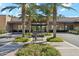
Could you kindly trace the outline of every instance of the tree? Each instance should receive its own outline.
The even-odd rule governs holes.
[[[26,17],[25,12],[26,14],[25,5],[27,4],[23,3],[22,6],[22,37],[25,37],[25,23],[26,21],[25,22]]]
[[[55,3],[52,5],[54,5],[53,8],[53,36],[55,39],[56,35],[56,26],[57,14],[57,9],[59,6],[66,9],[71,10],[69,9],[76,11],[76,10],[70,7],[66,6],[62,5],[64,4],[58,3],[59,4]]]
[[[39,6],[41,11],[43,11],[44,15],[48,16],[48,21],[51,16],[53,17],[53,36],[55,39],[56,35],[56,26],[57,16],[58,12],[57,14],[57,8],[60,7],[70,10],[71,8],[71,10],[75,10],[76,12],[76,10],[70,7],[66,6],[65,6],[61,3],[49,3],[45,4],[40,4],[40,6]]]
[[[17,8],[21,8],[21,10],[22,16],[21,14],[22,20],[22,37],[25,37],[25,20],[26,16],[25,13],[26,15],[26,10],[28,6],[26,3],[17,3],[18,6],[8,6],[2,9],[1,11],[5,11],[7,8],[9,11],[9,12]]]
[[[58,4],[54,3],[53,6],[54,4],[53,9],[53,36],[55,39],[56,35],[56,26],[57,14],[57,6],[56,5]]]
[[[35,21],[37,17],[36,13],[37,14],[36,12],[37,6],[36,4],[32,3],[30,5],[29,3],[29,8],[28,8],[26,13],[28,16],[29,23],[28,21],[29,25],[28,23],[29,27],[29,32],[31,32],[31,23],[34,19]]]

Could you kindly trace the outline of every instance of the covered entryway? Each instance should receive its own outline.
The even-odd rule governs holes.
[[[32,32],[36,31],[41,32],[46,32],[46,28],[47,24],[45,23],[32,23],[31,25],[32,27],[31,28]]]

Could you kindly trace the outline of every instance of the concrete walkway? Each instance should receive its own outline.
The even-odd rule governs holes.
[[[79,47],[76,46],[69,43],[65,41],[63,42],[58,42],[60,43],[56,42],[58,43],[54,42],[48,43],[60,51],[61,55],[64,56],[79,56]]]
[[[63,42],[46,42],[56,48],[58,51],[59,49],[59,53],[60,52],[62,56],[79,56],[79,47],[76,46],[69,43],[65,41]],[[6,54],[5,56],[15,56],[15,52],[16,53],[18,49],[15,48],[12,52]],[[20,47],[20,46],[19,45],[19,47]],[[17,46],[17,48],[18,48],[18,47]]]
[[[48,42],[48,44],[52,45],[54,47],[59,50],[62,56],[79,56],[79,47],[76,46],[69,43],[65,41],[64,42],[58,42],[56,43],[56,42],[52,42],[50,43]],[[0,56],[6,55],[5,56],[15,56],[15,54],[18,48],[21,48],[22,46],[21,44],[12,44],[11,42],[4,45],[4,46],[0,47]],[[60,36],[63,37],[65,40],[70,40],[71,39],[72,40],[72,37],[75,38],[73,37],[74,35],[71,34],[57,34],[57,36]],[[78,42],[75,42],[75,40],[73,42],[74,42],[78,44]],[[43,39],[46,39],[47,37],[44,38]],[[72,35],[72,36],[71,35]],[[77,36],[78,37],[78,36]],[[70,37],[71,37],[71,38]],[[75,37],[76,38],[76,37]],[[45,40],[44,40],[45,41]],[[78,40],[77,41],[78,41]]]

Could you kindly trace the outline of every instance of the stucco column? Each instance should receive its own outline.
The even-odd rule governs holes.
[[[65,24],[63,24],[64,26],[64,31],[65,29]]]

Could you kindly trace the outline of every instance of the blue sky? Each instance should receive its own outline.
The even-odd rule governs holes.
[[[79,3],[73,3],[73,4],[68,5],[69,7],[71,7],[77,10],[76,11],[73,11],[73,10],[68,10],[63,8],[60,8],[58,9],[58,14],[61,14],[67,17],[79,17]],[[76,12],[77,11],[77,12]]]
[[[66,17],[79,17],[79,3],[72,3],[74,4],[70,3],[68,4],[63,4],[63,5],[71,7],[77,10],[77,12],[73,11],[74,10],[69,10],[62,8],[58,8],[58,14],[61,14],[65,16]],[[8,12],[8,10],[2,12],[0,11],[0,15],[10,15],[19,16],[17,15],[21,13],[21,9],[16,9],[10,12]],[[8,3],[0,3],[0,10],[3,8],[7,6],[15,5],[16,4]]]

